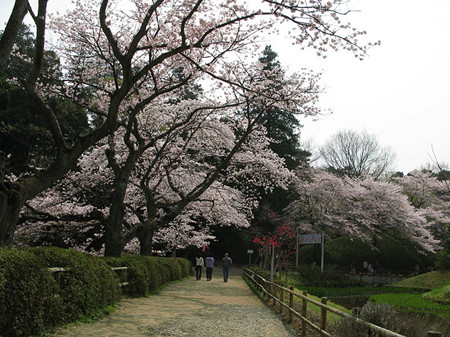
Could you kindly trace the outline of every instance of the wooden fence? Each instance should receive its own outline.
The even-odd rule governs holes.
[[[327,330],[327,312],[331,312],[341,317],[355,320],[367,326],[372,331],[387,337],[407,337],[365,321],[334,308],[327,305],[327,297],[322,297],[320,302],[308,297],[307,291],[298,292],[292,287],[286,288],[269,281],[247,268],[244,268],[244,274],[250,282],[262,292],[263,296],[272,301],[274,306],[278,303],[280,307],[280,313],[284,309],[288,310],[288,323],[292,322],[293,315],[302,321],[301,337],[306,337],[306,325],[318,332],[323,336],[333,337]],[[308,319],[307,311],[308,303],[320,307],[320,320],[318,325]],[[294,310],[294,299],[298,297],[301,301],[301,313]],[[428,332],[427,337],[440,337],[443,335],[438,332]]]
[[[55,278],[58,283],[60,282],[60,276],[62,272],[67,272],[71,271],[71,268],[53,267],[52,268],[48,268],[48,269],[51,273],[55,275]],[[129,268],[127,267],[111,267],[112,270],[116,272],[126,270]],[[123,287],[129,284],[128,282],[122,282],[118,284],[121,287]]]

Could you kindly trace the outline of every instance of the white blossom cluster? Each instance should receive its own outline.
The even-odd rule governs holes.
[[[394,181],[383,181],[375,180],[369,176],[362,178],[354,179],[346,177],[339,177],[323,170],[319,169],[312,172],[312,176],[306,180],[302,179],[297,182],[298,199],[289,206],[289,213],[293,218],[302,219],[302,231],[325,231],[351,235],[371,243],[388,231],[394,231],[402,236],[415,243],[423,250],[434,251],[442,243],[437,237],[445,238],[445,235],[436,235],[439,230],[448,233],[450,204],[447,199],[450,191],[443,182],[439,182],[435,177],[417,172]],[[418,206],[413,200],[419,201],[423,206]],[[439,193],[446,198],[436,198]]]

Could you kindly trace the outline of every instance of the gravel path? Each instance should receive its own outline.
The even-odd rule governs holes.
[[[109,316],[92,324],[80,324],[63,330],[54,335],[59,337],[124,336],[185,337],[208,337],[212,336],[225,337],[292,337],[297,336],[290,327],[283,322],[278,315],[260,301],[251,291],[242,278],[242,270],[235,267],[231,269],[230,277],[227,283],[223,282],[220,268],[215,268],[212,281],[207,281],[203,277],[199,282],[193,277],[183,281],[171,284],[158,294],[146,298],[128,299],[122,300],[116,311]]]

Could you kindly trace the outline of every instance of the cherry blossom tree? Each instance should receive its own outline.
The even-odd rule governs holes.
[[[288,207],[289,216],[300,224],[300,229],[306,232],[317,231],[326,233],[331,236],[348,235],[359,238],[375,246],[378,239],[387,233],[393,231],[408,240],[415,243],[424,250],[432,251],[439,245],[430,231],[430,226],[423,212],[415,208],[410,202],[400,186],[386,181],[378,181],[369,176],[358,179],[352,179],[348,177],[339,177],[331,173],[321,170],[315,170],[310,179],[298,181],[297,188],[300,197]]]
[[[403,192],[414,207],[418,208],[428,222],[434,235],[440,240],[442,245],[448,248],[450,232],[450,185],[448,180],[443,180],[439,179],[439,175],[434,174],[428,171],[420,171],[416,170],[403,177],[394,179],[394,182],[401,186]]]
[[[183,87],[194,80],[217,82],[215,95],[222,99],[219,106],[224,107],[228,100],[241,98],[239,91],[244,92],[246,98],[251,93],[263,100],[277,93],[265,84],[258,89],[245,74],[248,67],[230,62],[233,58],[243,60],[257,45],[257,36],[280,25],[291,25],[291,38],[301,48],[315,48],[319,55],[324,55],[328,49],[349,49],[362,58],[366,50],[357,45],[357,37],[363,34],[340,22],[340,17],[347,13],[340,10],[340,2],[322,4],[321,0],[302,3],[279,1],[260,1],[250,7],[245,2],[188,0],[122,1],[105,0],[85,1],[76,1],[74,10],[61,17],[53,18],[51,26],[59,36],[58,55],[63,61],[65,80],[64,88],[50,86],[43,88],[39,83],[44,53],[47,12],[47,0],[39,0],[39,7],[36,15],[29,10],[36,22],[36,52],[27,78],[19,79],[37,110],[46,122],[56,150],[54,161],[34,174],[16,178],[1,174],[0,205],[0,242],[11,244],[21,209],[26,202],[53,185],[70,170],[75,168],[79,159],[85,152],[102,139],[112,134],[120,127],[132,128],[136,123],[136,117],[148,107],[159,104],[159,98]],[[46,101],[51,95],[59,95],[72,100],[79,108],[89,112],[94,130],[82,136],[72,145],[67,144],[61,131],[60,121]],[[127,183],[127,171],[116,177],[116,185]],[[183,68],[183,76],[177,78],[172,76],[171,69]],[[122,199],[125,188],[115,189],[117,200]],[[111,208],[117,215],[109,218],[121,219],[121,208]],[[220,83],[239,89],[238,91],[220,89]],[[1,50],[8,54],[9,46]],[[8,158],[2,157],[2,163]]]
[[[242,114],[233,114],[239,119],[232,122],[228,105],[222,109],[210,102],[182,101],[177,104],[163,103],[151,110],[151,127],[148,114],[140,114],[137,119],[139,127],[131,129],[120,128],[114,137],[81,159],[79,172],[74,172],[71,179],[84,186],[81,191],[87,191],[94,186],[113,186],[113,196],[117,189],[124,188],[123,197],[119,202],[112,201],[112,207],[98,211],[107,213],[110,219],[106,228],[106,235],[110,227],[113,209],[119,207],[124,214],[120,218],[118,230],[112,233],[117,236],[111,240],[120,247],[120,252],[125,244],[137,236],[141,244],[141,253],[151,254],[152,239],[156,229],[174,226],[174,221],[186,226],[201,214],[204,221],[224,225],[248,226],[251,208],[256,200],[226,185],[244,175],[253,177],[251,183],[261,185],[265,190],[277,186],[286,187],[291,172],[284,168],[284,162],[268,149],[269,141],[255,123],[242,129]],[[33,208],[47,208],[41,199],[47,200],[45,192],[42,198],[33,199]],[[117,184],[117,177],[128,180],[121,185]],[[75,188],[68,189],[64,181],[67,190],[74,196]],[[61,210],[62,201],[56,201]],[[130,133],[136,136],[132,141]],[[288,95],[290,102],[294,96]],[[135,154],[142,148],[141,154]],[[123,223],[128,224],[124,230]]]

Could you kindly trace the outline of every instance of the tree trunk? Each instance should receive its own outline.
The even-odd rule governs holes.
[[[105,256],[120,257],[120,256],[125,245],[127,243],[123,235],[122,230],[124,220],[125,208],[124,201],[128,184],[128,181],[135,163],[136,157],[132,155],[130,155],[127,160],[126,164],[121,168],[116,168],[114,184],[113,183],[114,189],[112,193],[110,212],[108,221],[105,230]]]
[[[120,257],[124,247],[121,236],[113,235],[114,233],[107,235],[109,226],[107,229],[105,232],[105,256],[116,257]]]
[[[2,38],[0,40],[0,67],[5,66],[12,50],[19,30],[23,20],[27,12],[28,0],[16,0],[14,6],[7,24],[3,32]]]
[[[124,215],[124,207],[123,202],[125,194],[126,188],[126,182],[118,182],[116,181],[111,204],[109,218],[106,225],[105,232],[105,256],[120,257],[124,246],[124,242],[122,234],[122,226]]]
[[[13,239],[21,211],[26,201],[34,197],[44,189],[47,188],[47,181],[36,177],[30,177],[17,182],[6,182],[0,179],[0,245],[4,245],[11,246],[13,243]]]
[[[138,239],[140,244],[140,255],[151,255],[152,253],[152,242],[154,234],[155,229],[154,225],[148,222],[141,227],[137,234]]]
[[[13,238],[16,228],[19,217],[20,212],[24,204],[25,200],[21,192],[21,189],[15,189],[16,185],[10,188],[3,183],[0,187],[0,245],[4,245],[11,246],[13,242]]]

